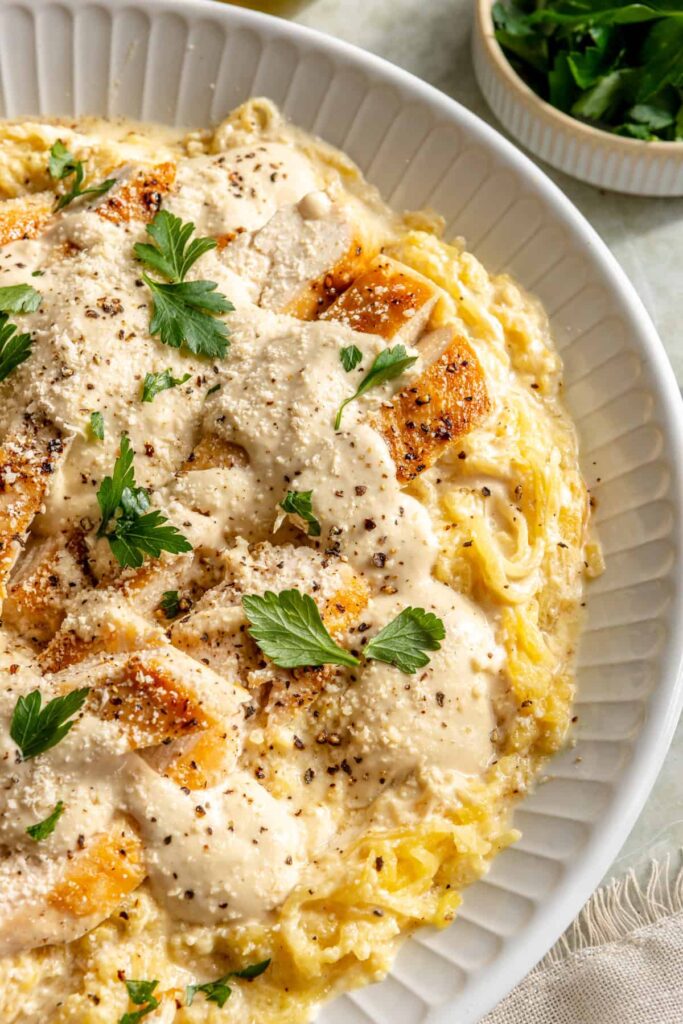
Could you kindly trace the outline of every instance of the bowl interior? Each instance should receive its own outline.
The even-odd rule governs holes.
[[[489,877],[467,891],[459,918],[448,931],[422,931],[404,947],[388,980],[339,999],[321,1012],[323,1024],[408,1024],[476,1021],[539,959],[583,903],[622,843],[650,788],[670,740],[679,707],[680,644],[673,627],[681,618],[680,525],[682,452],[680,398],[663,350],[636,296],[602,243],[558,190],[529,161],[482,122],[428,86],[369,55],[296,26],[230,7],[182,0],[147,0],[139,5],[111,0],[16,0],[0,7],[0,112],[1,116],[102,114],[196,126],[213,122],[250,95],[267,94],[298,124],[346,150],[395,207],[433,206],[447,218],[447,234],[461,236],[491,271],[507,270],[541,298],[550,315],[566,368],[566,400],[582,434],[584,470],[597,503],[596,516],[607,558],[607,573],[589,589],[587,621],[580,652],[577,745],[551,762],[551,779],[520,807],[516,821],[523,830],[522,842],[496,859]]]

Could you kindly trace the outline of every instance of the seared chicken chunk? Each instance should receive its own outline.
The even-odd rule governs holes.
[[[70,537],[49,538],[34,544],[20,561],[17,572],[11,578],[2,614],[3,622],[31,643],[44,643],[50,640],[58,630],[64,618],[69,600],[85,586],[95,583],[89,568],[87,546],[82,531],[75,531]]]
[[[114,722],[122,730],[132,750],[146,750],[151,764],[178,784],[191,789],[205,788],[233,765],[237,757],[242,717],[241,704],[249,700],[248,693],[166,643],[165,647],[158,647],[137,653],[105,657],[54,674],[51,683],[66,692],[88,685],[91,689],[88,708],[104,721]]]
[[[38,237],[51,218],[55,201],[53,193],[49,192],[5,200],[0,203],[0,246],[22,239],[32,239]]]
[[[417,379],[394,398],[390,406],[382,409],[378,421],[378,426],[386,440],[397,468],[398,479],[407,483],[436,462],[444,453],[485,416],[490,407],[483,371],[470,345],[452,329],[446,328],[437,331],[420,345],[421,350],[435,350],[438,354]]]
[[[386,339],[400,341],[410,345],[415,344],[424,330],[438,298],[438,290],[435,285],[422,275],[393,259],[382,256],[377,258],[329,308],[321,314],[321,319],[338,321],[360,333],[377,334]]]
[[[21,428],[14,434],[7,438],[0,448],[0,599],[5,598],[7,579],[23,547],[31,524],[43,501],[56,465],[64,450],[65,445],[60,432],[51,426],[37,423],[27,417]]]
[[[362,231],[350,207],[333,203],[325,192],[308,194],[296,205],[279,210],[266,225],[252,235],[242,234],[224,250],[227,264],[253,281],[257,291],[255,298],[262,307],[276,311],[285,312],[304,320],[316,319],[363,270],[377,250],[378,243]]]
[[[17,855],[0,863],[0,883],[3,893],[3,912],[0,919],[0,956],[8,956],[23,949],[72,940],[88,932],[113,912],[125,896],[141,884],[146,874],[142,844],[137,834],[124,819],[117,819],[108,833],[100,833],[83,840],[83,847],[51,861],[43,861],[38,867],[28,856]]]

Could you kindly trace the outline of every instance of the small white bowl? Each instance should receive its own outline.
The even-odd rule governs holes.
[[[618,192],[661,197],[683,195],[683,142],[648,142],[615,135],[587,125],[558,110],[540,98],[513,69],[495,38],[491,9],[493,0],[476,0],[472,42],[475,73],[480,87],[493,112],[507,130],[526,148],[536,156],[562,171],[593,185]]]

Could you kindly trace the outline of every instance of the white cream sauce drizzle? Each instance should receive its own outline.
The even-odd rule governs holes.
[[[7,733],[11,702],[2,708],[4,761],[0,762],[0,846],[11,852],[22,841],[28,817],[49,813],[55,796],[69,805],[63,823],[35,858],[49,860],[106,827],[116,813],[129,813],[141,828],[152,889],[174,916],[196,922],[260,917],[276,906],[355,813],[356,832],[379,820],[383,792],[395,818],[398,804],[408,819],[419,801],[405,781],[416,778],[443,803],[456,798],[458,787],[483,773],[491,758],[492,698],[503,660],[492,625],[483,612],[432,576],[437,543],[428,510],[399,487],[386,443],[371,422],[373,413],[397,388],[393,383],[346,407],[340,432],[333,429],[335,410],[355,389],[384,341],[330,322],[305,323],[253,306],[254,284],[238,275],[218,250],[206,255],[189,275],[213,280],[237,307],[227,318],[233,337],[229,358],[210,364],[164,346],[148,335],[149,297],[132,256],[133,243],[145,237],[140,225],[112,225],[82,206],[66,213],[37,241],[15,243],[0,250],[0,285],[32,282],[44,296],[39,312],[15,319],[35,336],[34,353],[0,390],[0,433],[10,431],[26,410],[49,417],[73,438],[67,459],[55,478],[37,529],[48,536],[80,521],[98,522],[95,493],[103,476],[112,470],[121,432],[126,429],[136,454],[136,477],[196,546],[220,550],[240,536],[252,541],[272,538],[279,502],[288,489],[313,490],[314,511],[322,526],[322,542],[369,583],[372,598],[362,617],[370,638],[406,605],[421,607],[444,619],[447,638],[424,670],[411,677],[379,662],[366,663],[339,692],[337,719],[347,738],[343,754],[354,763],[329,803],[324,765],[293,800],[277,799],[242,766],[211,790],[186,795],[134,755],[122,754],[111,772],[112,744],[100,767],[78,756],[77,736],[90,745],[100,733],[90,715],[75,726],[70,740],[21,770],[10,789],[6,780],[17,771]],[[332,207],[319,198],[320,175],[307,158],[286,144],[267,143],[182,162],[178,174],[179,190],[163,204],[205,234],[259,229],[275,212],[317,191],[309,212],[324,218]],[[244,447],[250,459],[247,467],[176,474],[204,428]],[[144,374],[170,368],[176,377],[190,371],[192,380],[145,405],[138,400]],[[353,342],[364,352],[361,367],[344,373],[338,349]],[[93,442],[85,429],[92,410],[104,413],[105,442]],[[93,815],[81,795],[82,787],[98,792],[98,811]],[[23,791],[25,811],[12,828],[7,823]],[[316,758],[312,721],[305,739],[309,757]],[[67,754],[76,758],[77,777],[63,760]],[[361,650],[359,633],[343,641]],[[79,251],[63,256],[65,242]]]

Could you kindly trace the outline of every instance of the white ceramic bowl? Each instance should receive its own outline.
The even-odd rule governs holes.
[[[683,196],[683,142],[649,142],[618,136],[583,123],[558,110],[540,98],[515,72],[495,38],[491,10],[494,0],[476,0],[472,44],[475,73],[480,87],[493,112],[507,130],[532,153],[562,171],[601,188],[647,196]]]
[[[662,347],[637,296],[606,248],[568,201],[527,158],[481,121],[437,91],[375,57],[288,23],[227,6],[190,0],[6,0],[0,6],[0,114],[7,116],[105,114],[194,125],[217,121],[233,105],[253,94],[268,94],[298,123],[346,150],[397,208],[433,205],[445,216],[450,234],[465,235],[471,248],[492,270],[507,269],[544,300],[566,365],[566,398],[582,434],[584,467],[597,501],[597,515],[607,558],[607,572],[591,589],[580,659],[577,746],[552,762],[551,777],[516,814],[524,839],[497,859],[488,878],[467,891],[460,916],[450,930],[421,932],[404,947],[388,980],[341,998],[323,1010],[320,1024],[473,1024],[535,964],[574,916],[617,853],[646,798],[667,749],[679,713],[683,571],[681,566],[683,433],[680,395]]]

